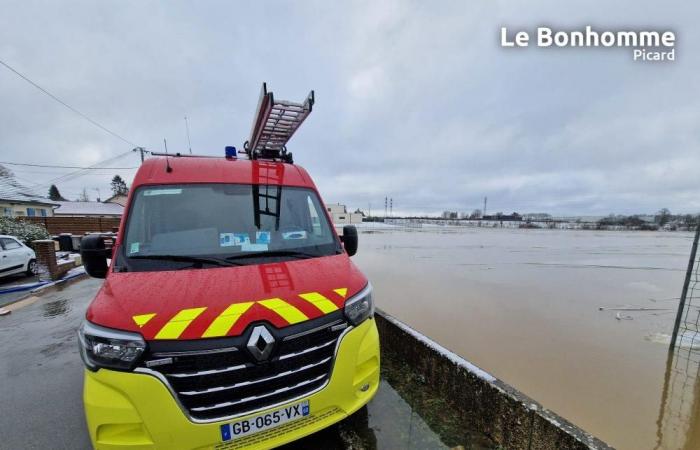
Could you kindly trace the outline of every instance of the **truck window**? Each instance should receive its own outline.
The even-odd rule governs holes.
[[[127,224],[117,263],[126,265],[128,271],[151,270],[170,270],[192,264],[185,261],[151,259],[147,256],[164,255],[194,257],[211,257],[243,264],[252,264],[336,254],[341,248],[325,214],[319,214],[323,209],[315,192],[311,189],[268,185],[213,184],[188,184],[182,185],[143,186],[136,191],[127,218]]]

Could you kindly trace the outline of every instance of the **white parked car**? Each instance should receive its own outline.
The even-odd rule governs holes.
[[[24,272],[28,275],[33,275],[37,273],[37,266],[35,253],[32,249],[25,245],[17,238],[13,236],[4,235],[0,235],[0,277]]]

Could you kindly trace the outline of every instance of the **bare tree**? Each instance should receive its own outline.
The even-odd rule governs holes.
[[[86,188],[84,187],[79,195],[77,199],[77,201],[86,202],[90,201],[88,193]]]

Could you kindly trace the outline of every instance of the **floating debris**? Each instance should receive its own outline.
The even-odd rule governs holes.
[[[672,309],[668,308],[658,308],[636,307],[612,307],[614,308],[599,307],[599,310],[602,311],[606,310],[611,311],[669,311]]]

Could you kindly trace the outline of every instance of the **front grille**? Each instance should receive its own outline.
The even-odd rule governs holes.
[[[277,329],[266,323],[267,330],[275,337],[274,350],[266,361],[258,362],[245,347],[254,327],[261,323],[252,323],[241,336],[230,338],[205,339],[194,341],[152,341],[142,367],[162,374],[192,419],[202,421],[213,420],[245,414],[300,397],[318,389],[328,381],[332,370],[337,341],[347,326],[341,311],[283,329]]]

